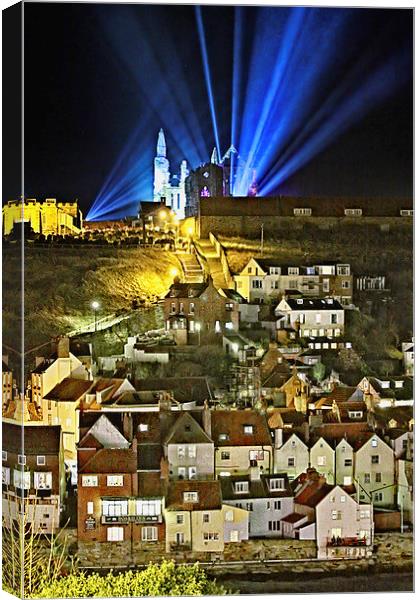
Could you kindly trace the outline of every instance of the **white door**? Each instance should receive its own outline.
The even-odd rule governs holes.
[[[237,530],[231,530],[230,535],[230,542],[238,542],[239,540],[239,531]]]

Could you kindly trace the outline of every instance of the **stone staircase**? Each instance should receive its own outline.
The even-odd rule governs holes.
[[[204,280],[204,273],[202,268],[195,254],[179,252],[178,251],[177,256],[181,264],[183,273],[183,281],[186,283],[202,283]]]

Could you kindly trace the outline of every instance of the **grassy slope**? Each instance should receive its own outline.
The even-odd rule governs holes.
[[[314,227],[307,226],[301,231],[283,231],[277,239],[266,237],[264,244],[264,258],[272,257],[282,264],[293,263],[312,264],[317,261],[334,260],[350,263],[354,274],[384,274],[393,299],[387,310],[387,315],[377,315],[378,325],[388,329],[393,322],[398,339],[407,339],[412,336],[413,302],[413,231],[410,225],[393,226],[389,232],[381,232],[378,226],[358,226],[339,227],[334,230],[324,231]],[[233,273],[239,273],[252,256],[256,257],[260,256],[260,239],[230,238],[218,236],[225,248],[230,268]]]
[[[50,249],[29,249],[25,254],[25,347],[30,348],[47,340],[53,336],[82,326],[93,321],[91,305],[92,300],[98,300],[102,307],[98,317],[113,313],[118,309],[129,308],[134,297],[140,299],[165,293],[173,279],[171,268],[179,266],[175,256],[163,250],[141,249],[93,248],[86,247],[75,248],[62,247]],[[18,248],[5,248],[3,252],[3,342],[15,348],[19,345],[19,332],[18,319],[20,308],[19,294],[17,288],[20,258]]]

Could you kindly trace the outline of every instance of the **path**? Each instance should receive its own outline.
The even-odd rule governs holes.
[[[184,252],[178,252],[177,256],[181,264],[183,272],[183,281],[186,283],[199,283],[203,282],[204,276],[202,268],[200,264],[197,259],[196,255]]]
[[[204,258],[207,264],[209,273],[213,280],[216,289],[225,288],[229,287],[224,274],[220,258],[212,242],[208,239],[200,239],[195,242],[199,251]]]

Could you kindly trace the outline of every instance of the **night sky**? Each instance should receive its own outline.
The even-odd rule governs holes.
[[[191,6],[141,6],[69,4],[25,4],[25,194],[29,197],[56,197],[63,200],[78,198],[85,213],[92,205],[117,159],[122,159],[114,177],[124,177],[126,163],[141,165],[144,190],[151,189],[153,156],[159,127],[165,127],[173,172],[186,153],[185,148],[191,145],[190,160],[206,160],[215,145],[194,10]],[[406,81],[361,119],[354,122],[305,164],[279,185],[278,192],[292,195],[407,196],[412,195],[412,67],[409,63]],[[202,12],[206,35],[221,148],[223,152],[230,146],[234,12],[232,7],[203,7]],[[412,47],[412,12],[408,10],[353,9],[345,39],[340,39],[332,53],[346,47],[346,67],[363,54],[374,39],[384,57],[404,46]],[[243,55],[244,64],[252,58],[256,8],[247,8]],[[167,100],[161,82],[167,78],[182,91],[188,90],[191,109],[187,115],[184,101]],[[177,139],[178,121],[184,117],[192,137],[199,128],[208,156],[203,156],[203,142],[193,151],[190,141]],[[20,194],[20,183],[13,170],[4,171],[3,202]],[[321,93],[323,85],[332,85],[319,77],[319,90],[307,89],[308,98]],[[147,43],[153,62],[139,54],[140,43]],[[328,81],[341,81],[343,65],[339,65]],[[253,81],[245,80],[243,91],[252,86]],[[328,9],[324,9],[324,23],[328,27]],[[126,19],[132,24],[125,33]]]

